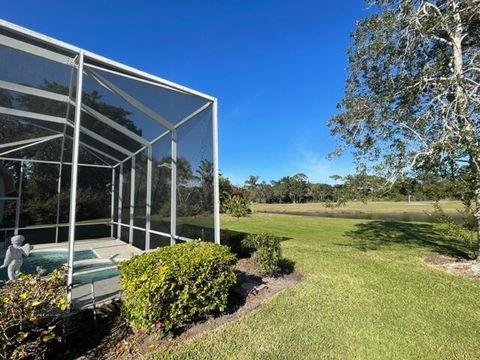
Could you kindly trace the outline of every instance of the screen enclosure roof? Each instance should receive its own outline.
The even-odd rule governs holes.
[[[0,111],[0,118],[4,120],[3,131],[0,141],[0,157],[4,158],[68,162],[71,158],[71,146],[74,124],[77,60],[81,51],[84,55],[80,132],[80,165],[93,164],[112,167],[141,152],[168,134],[190,121],[195,121],[196,116],[207,110],[216,99],[210,96],[54,39],[0,19]],[[34,151],[42,146],[49,151]]]

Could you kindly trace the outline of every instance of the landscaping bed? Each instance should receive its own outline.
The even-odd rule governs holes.
[[[480,279],[480,267],[475,260],[471,260],[455,256],[451,256],[439,254],[429,254],[423,259],[427,264],[435,268],[454,274],[465,276],[472,278]]]
[[[118,300],[97,309],[98,320],[94,323],[91,311],[87,311],[76,319],[79,333],[89,333],[98,335],[90,337],[89,341],[79,341],[73,338],[68,353],[65,358],[77,358],[82,353],[81,359],[129,359],[144,356],[162,346],[175,346],[189,339],[205,332],[213,330],[225,324],[240,318],[249,312],[258,308],[273,297],[277,293],[298,283],[302,278],[301,274],[293,270],[293,264],[287,261],[283,265],[281,275],[274,277],[262,277],[255,269],[252,258],[239,259],[236,266],[237,282],[231,289],[226,312],[194,323],[184,324],[163,335],[156,329],[132,331],[121,318],[120,305]]]

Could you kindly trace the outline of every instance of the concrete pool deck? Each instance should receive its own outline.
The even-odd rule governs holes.
[[[117,239],[107,238],[100,238],[96,239],[80,240],[75,241],[75,251],[82,250],[93,250],[100,259],[108,260],[115,263],[130,259],[134,255],[141,254],[143,251],[129,244]],[[100,280],[94,282],[95,298],[95,302],[98,304],[109,301],[120,296],[120,291],[119,276],[118,275]],[[72,291],[72,295],[74,307],[78,309],[85,308],[92,306],[92,286],[89,282],[88,284],[75,285]],[[33,252],[60,250],[68,250],[68,242],[62,242],[60,243],[50,243],[34,245]],[[96,258],[94,261],[98,261]],[[102,269],[98,269],[100,272]]]
[[[92,250],[97,254],[99,258],[108,259],[114,262],[117,262],[130,259],[134,255],[142,253],[143,251],[129,244],[117,239],[107,238],[99,238],[97,239],[79,240],[75,241],[75,250]],[[61,249],[68,250],[68,242],[62,242],[60,243],[50,243],[34,245],[34,251],[39,250],[52,250]]]
[[[100,259],[107,259],[115,263],[129,259],[134,255],[141,254],[142,250],[120,240],[108,238],[101,238],[97,239],[79,240],[75,242],[75,250],[86,250],[90,249],[94,251]],[[95,302],[98,304],[109,301],[120,296],[120,285],[118,275],[112,277],[100,280],[94,282]],[[92,284],[82,284],[80,285],[75,285],[72,291],[72,296],[74,307],[78,309],[85,308],[92,306]],[[64,249],[68,249],[68,242],[54,243],[36,245],[34,250],[43,250]]]

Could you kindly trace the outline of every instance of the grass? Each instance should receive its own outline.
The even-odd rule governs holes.
[[[154,359],[419,359],[478,359],[477,347],[480,336],[480,282],[433,269],[421,261],[426,253],[461,254],[465,251],[461,245],[446,241],[430,224],[390,222],[264,214],[255,214],[251,217],[239,219],[223,218],[222,226],[237,231],[260,232],[267,231],[290,239],[282,242],[283,254],[296,262],[296,268],[306,276],[303,282],[277,295],[259,309],[212,332],[202,334],[182,344],[163,347],[154,355]]]
[[[280,212],[298,212],[302,213],[327,212],[331,212],[335,213],[352,211],[353,212],[378,213],[397,213],[402,212],[417,213],[432,212],[434,202],[429,201],[423,202],[421,201],[409,203],[405,201],[374,201],[365,203],[357,201],[348,203],[344,206],[333,208],[329,208],[325,207],[324,203],[310,203],[288,204],[263,204],[255,203],[251,205],[254,212],[267,212],[271,211]],[[441,201],[441,206],[446,212],[453,213],[463,209],[463,204],[459,201]]]

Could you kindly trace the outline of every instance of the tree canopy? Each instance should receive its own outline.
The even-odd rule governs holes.
[[[463,181],[461,188],[466,184],[463,196],[466,202],[476,199],[476,218],[480,224],[480,0],[370,0],[369,4],[375,12],[358,23],[352,35],[353,44],[348,51],[349,68],[344,97],[339,105],[339,112],[329,122],[332,134],[340,140],[337,155],[347,149],[352,149],[359,173],[367,174],[371,170],[382,175],[391,183],[408,173],[417,172],[443,174],[452,174]],[[478,238],[480,247],[480,226],[478,226]]]
[[[332,133],[340,139],[339,152],[352,147],[359,168],[371,167],[393,180],[406,171],[424,168],[437,170],[458,166],[458,162],[467,161],[478,173],[480,168],[479,123],[480,95],[480,0],[433,0],[429,1],[419,0],[373,0],[369,4],[378,11],[359,22],[352,36],[354,42],[348,51],[349,68],[344,97],[339,106],[340,113],[332,118],[329,123]]]

